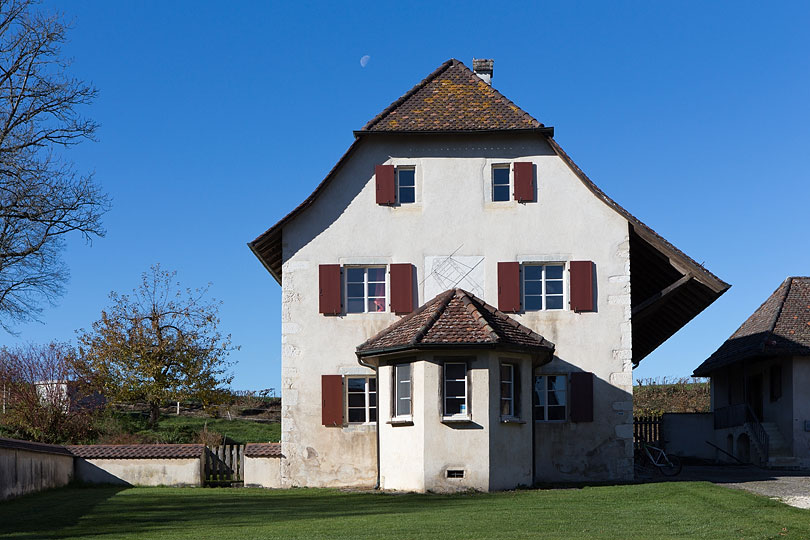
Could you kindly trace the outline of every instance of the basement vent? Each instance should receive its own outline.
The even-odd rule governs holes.
[[[448,469],[446,472],[446,477],[449,478],[464,478],[464,470],[452,469]]]

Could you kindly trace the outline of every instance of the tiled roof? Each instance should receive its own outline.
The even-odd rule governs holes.
[[[247,457],[282,457],[281,450],[281,443],[248,443],[243,454]]]
[[[361,132],[422,132],[477,131],[536,129],[544,126],[483,80],[456,58],[445,62],[412,89],[402,96],[364,126]]]
[[[202,457],[205,446],[201,444],[138,444],[136,445],[75,445],[67,447],[74,456],[89,459],[152,459],[165,458],[169,459],[192,458]]]
[[[799,355],[810,355],[810,277],[788,277],[777,289],[732,335],[723,345],[695,370],[695,376],[705,376],[714,370],[734,362],[754,356]]]
[[[54,454],[66,455],[70,456],[71,454],[64,446],[60,445],[47,444],[21,440],[5,438],[0,438],[0,448],[12,449],[35,452]]]
[[[358,347],[357,356],[369,356],[392,350],[403,350],[409,348],[428,348],[432,346],[457,346],[462,347],[499,346],[535,352],[541,351],[550,352],[554,351],[554,344],[475,296],[461,289],[452,289],[440,294],[417,310],[394,323]]]

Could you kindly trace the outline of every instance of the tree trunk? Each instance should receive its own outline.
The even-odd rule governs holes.
[[[156,402],[149,403],[150,411],[149,424],[150,428],[156,428],[159,420],[160,412],[159,404],[160,403]]]

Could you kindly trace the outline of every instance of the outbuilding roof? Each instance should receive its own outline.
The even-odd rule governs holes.
[[[757,356],[802,355],[810,355],[810,277],[788,277],[752,315],[732,334],[727,341],[694,371],[695,376],[708,376],[712,371],[738,361]]]
[[[281,443],[248,443],[245,448],[244,453],[245,457],[282,457],[281,450]]]
[[[129,445],[71,445],[66,447],[74,456],[87,459],[155,459],[164,458],[168,459],[199,458],[204,454],[205,446],[201,444],[133,444]]]
[[[467,291],[456,288],[441,293],[414,312],[397,321],[357,347],[356,355],[363,357],[411,349],[457,347],[461,348],[498,347],[521,350],[528,352],[553,352],[555,345],[543,337]]]

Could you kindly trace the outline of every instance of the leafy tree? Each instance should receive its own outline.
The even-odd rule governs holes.
[[[103,404],[103,400],[97,392],[98,382],[77,356],[74,348],[66,343],[53,342],[46,345],[28,345],[0,349],[0,397],[3,401],[0,422],[16,437],[48,443],[82,442],[91,434],[94,416]]]
[[[81,175],[58,151],[93,137],[98,124],[80,115],[79,109],[93,101],[98,91],[93,87],[67,74],[69,63],[61,55],[61,47],[66,39],[67,28],[60,15],[39,13],[33,8],[34,0],[0,0],[0,326],[11,333],[12,323],[36,319],[43,301],[51,302],[62,293],[69,274],[60,256],[66,235],[76,233],[89,241],[104,234],[100,218],[109,208],[109,201],[90,175]]]
[[[108,395],[122,401],[147,403],[150,411],[150,426],[158,424],[161,403],[198,398],[205,404],[210,403],[232,379],[227,369],[232,365],[227,359],[229,353],[238,347],[231,346],[230,336],[222,336],[218,330],[218,302],[206,299],[207,289],[182,289],[175,280],[176,272],[167,272],[156,265],[142,275],[142,284],[129,295],[109,294],[112,304],[93,325],[91,331],[80,330],[80,352],[105,381]]]

